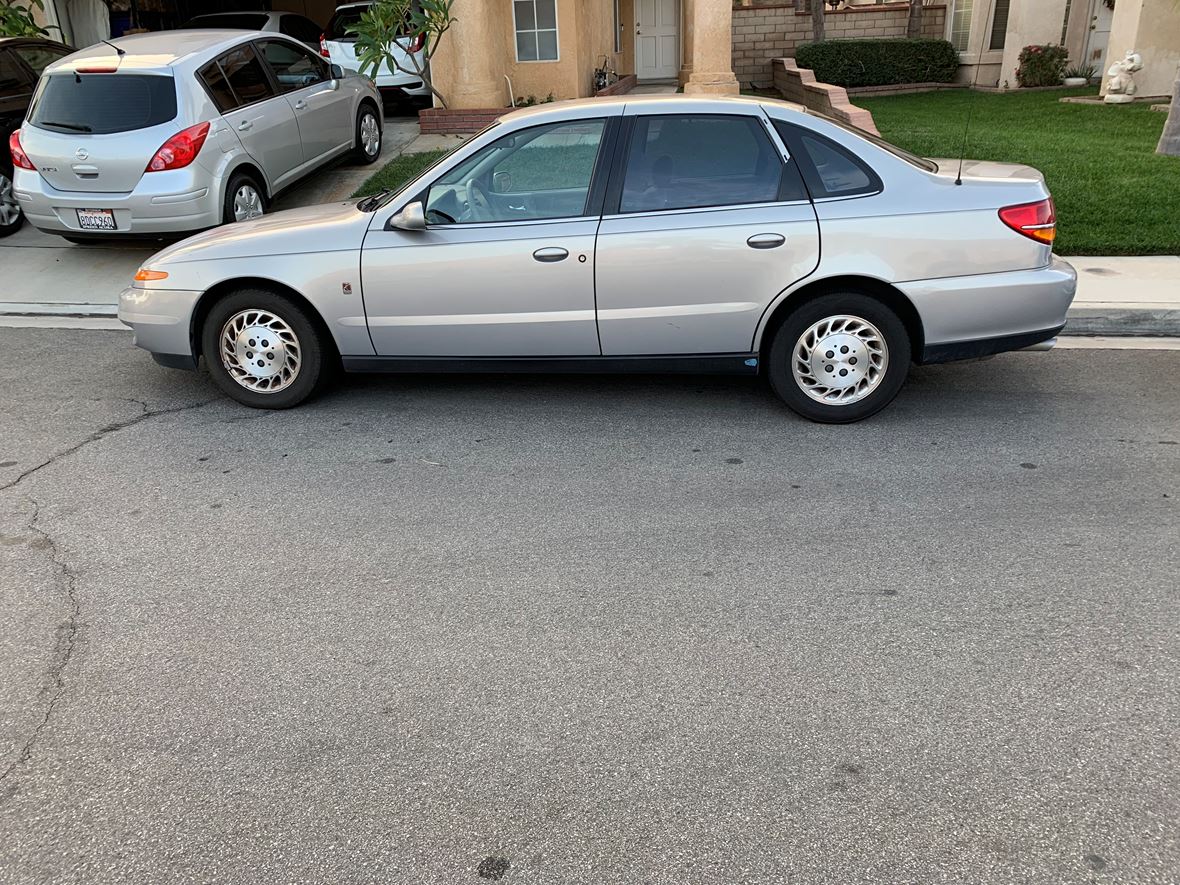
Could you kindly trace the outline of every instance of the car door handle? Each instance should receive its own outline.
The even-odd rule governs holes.
[[[540,262],[550,263],[561,261],[568,257],[569,253],[566,249],[559,247],[549,247],[536,250],[533,254],[534,259]]]
[[[237,127],[239,131],[246,131],[252,128],[252,122],[245,120],[240,122]]]
[[[307,102],[301,99],[296,102],[294,106],[296,110],[301,110],[307,107]]]
[[[780,246],[785,243],[785,236],[777,233],[762,233],[764,234],[753,235],[747,239],[747,245],[756,249],[768,249]]]

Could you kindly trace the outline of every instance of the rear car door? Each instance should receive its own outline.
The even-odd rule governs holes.
[[[255,44],[270,70],[279,90],[285,97],[295,114],[302,143],[305,164],[315,162],[350,144],[354,131],[351,93],[340,89],[338,82],[332,79],[327,63],[308,49],[286,40],[261,40]]]
[[[263,170],[269,180],[272,192],[295,179],[304,160],[304,153],[294,109],[284,96],[278,94],[263,63],[250,43],[243,43],[221,56],[215,61],[230,89],[234,107],[222,111],[222,116],[235,131],[244,148]],[[214,95],[220,109],[226,98],[219,99]]]
[[[818,222],[799,170],[763,116],[757,110],[718,114],[714,105],[698,113],[661,114],[653,105],[637,105],[625,110],[621,157],[611,183],[598,236],[596,261],[598,322],[603,356],[749,352],[760,316],[776,295],[817,268],[820,242]]]
[[[545,124],[515,131],[492,141],[437,177],[421,196],[426,206],[427,230],[370,229],[361,255],[365,305],[371,337],[379,356],[519,357],[600,355],[594,299],[594,243],[604,185],[606,147],[615,122],[604,116]]]

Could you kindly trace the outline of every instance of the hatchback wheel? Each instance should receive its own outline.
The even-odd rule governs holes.
[[[370,164],[376,161],[380,155],[382,144],[382,130],[376,113],[370,106],[364,105],[358,114],[357,120],[354,156],[357,162],[363,164]]]
[[[864,419],[878,412],[892,401],[905,381],[912,349],[905,327],[895,313],[879,301],[858,293],[824,295],[801,306],[787,318],[774,337],[769,357],[768,375],[773,390],[790,408],[806,418],[822,423],[848,423]]]
[[[0,237],[7,236],[19,229],[23,222],[23,212],[15,196],[12,177],[9,170],[0,170]]]
[[[317,391],[325,377],[325,343],[311,318],[289,299],[263,289],[243,289],[216,302],[205,319],[202,329],[202,349],[211,377],[224,392],[237,401],[255,408],[282,409],[296,406]]]
[[[249,175],[242,173],[232,176],[226,191],[222,223],[231,223],[249,220],[264,216],[267,207],[264,189]]]

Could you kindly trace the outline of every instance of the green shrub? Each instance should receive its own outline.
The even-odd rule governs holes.
[[[813,70],[819,82],[848,87],[886,85],[929,82],[952,82],[959,65],[959,55],[949,41],[936,39],[900,39],[858,39],[821,41],[802,45],[797,48],[795,58],[799,67]]]
[[[1068,60],[1068,52],[1064,47],[1052,44],[1045,45],[1030,45],[1023,48],[1018,59],[1019,63],[1016,72],[1016,77],[1020,86],[1028,87],[1056,86],[1061,84]]]

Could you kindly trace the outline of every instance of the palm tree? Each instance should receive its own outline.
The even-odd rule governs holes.
[[[923,7],[924,0],[909,0],[909,5],[906,34],[907,38],[917,38],[921,36]]]
[[[1178,69],[1177,79],[1173,86],[1171,102],[1167,120],[1157,148],[1156,153],[1169,156],[1180,157],[1180,69]]]

